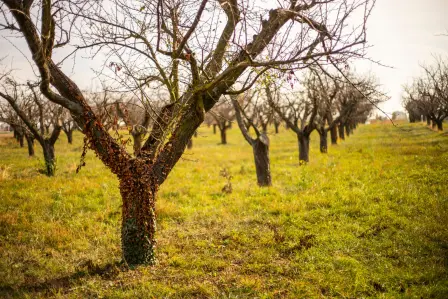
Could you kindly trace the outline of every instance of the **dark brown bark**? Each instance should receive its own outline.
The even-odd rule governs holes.
[[[278,122],[274,122],[275,132],[277,135],[279,133],[279,129],[280,123]]]
[[[45,167],[47,176],[54,176],[56,171],[56,162],[55,157],[54,144],[52,143],[48,140],[44,140],[41,144],[43,151],[45,163]]]
[[[155,180],[148,174],[151,173],[149,166],[145,163],[144,159],[137,158],[130,161],[127,171],[123,172],[125,174],[119,177],[120,183],[120,191],[122,198],[122,225],[121,238],[123,259],[130,265],[146,264],[151,265],[155,263],[155,259],[154,248],[156,243],[155,238],[156,225],[155,204],[155,198],[157,190]]]
[[[18,134],[18,140],[21,148],[25,147],[24,146],[24,133],[19,131]]]
[[[257,180],[259,186],[271,186],[272,182],[271,181],[270,162],[269,155],[269,142],[266,135],[261,138],[254,139],[252,144],[254,156],[255,164],[256,168]]]
[[[328,130],[323,129],[322,131],[319,131],[320,139],[320,152],[323,153],[327,153],[328,149]]]
[[[331,139],[331,143],[332,145],[336,145],[337,143],[337,137],[338,139],[337,132],[337,127],[336,125],[332,127],[330,131]]]
[[[219,128],[220,130],[221,144],[225,144],[223,145],[227,144],[227,136],[226,134],[227,128],[225,125],[224,128]]]
[[[438,131],[443,131],[443,120],[437,120],[436,123]]]
[[[299,156],[299,161],[300,163],[304,163],[309,162],[309,151],[310,139],[310,135],[306,134],[301,134],[299,135],[298,136]]]
[[[34,140],[33,136],[26,134],[25,137],[27,142],[28,150],[29,157],[33,157],[35,153],[34,148]]]
[[[350,136],[351,132],[350,126],[347,122],[344,127],[345,127],[345,130],[346,136]]]
[[[65,134],[66,134],[68,143],[71,144],[73,143],[73,131],[71,130],[64,130]]]
[[[339,137],[341,140],[345,140],[344,124],[340,124],[338,127],[339,133]]]
[[[143,134],[139,132],[136,133],[132,132],[133,142],[133,146],[134,154],[136,157],[139,153],[142,147],[142,144]]]

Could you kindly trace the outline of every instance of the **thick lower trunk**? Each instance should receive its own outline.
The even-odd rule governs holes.
[[[331,143],[332,145],[336,145],[337,143],[337,127],[335,126],[333,126],[330,131],[331,139]]]
[[[227,144],[226,133],[226,128],[222,129],[220,129],[221,140],[221,144]]]
[[[153,180],[146,174],[142,174],[135,169],[144,169],[144,165],[143,160],[136,159],[132,161],[137,167],[129,167],[127,174],[120,177],[120,191],[123,203],[122,208],[122,229],[121,233],[123,258],[126,263],[130,265],[151,265],[155,263],[155,255],[154,250],[156,242],[155,237],[156,226],[155,203],[156,189]],[[140,166],[136,165],[138,161],[143,161]]]
[[[327,141],[328,137],[328,132],[327,130],[323,130],[323,132],[319,132],[320,138],[320,152],[323,153],[327,153],[328,143]]]
[[[42,145],[43,152],[44,156],[46,171],[47,176],[54,176],[54,175],[56,171],[56,162],[55,158],[54,145],[52,145],[49,141],[45,140]]]
[[[432,129],[435,129],[437,125],[436,126],[436,121],[432,120],[431,123],[432,121],[431,127],[432,125]]]
[[[436,122],[438,131],[443,131],[443,120],[437,120]]]
[[[341,123],[338,127],[339,133],[339,137],[341,140],[345,140],[345,138],[344,125],[342,124]]]
[[[216,126],[218,125],[214,124],[213,125],[213,134],[216,134]]]
[[[345,132],[347,136],[350,136],[351,132],[350,126],[351,125],[347,124],[345,126]]]
[[[255,163],[256,168],[257,180],[259,186],[271,186],[272,182],[271,181],[270,165],[269,152],[269,147],[267,137],[264,143],[258,137],[252,145]]]
[[[27,136],[25,136],[27,142],[29,157],[33,157],[35,153],[34,148],[34,138],[30,136],[25,135]]]
[[[187,149],[191,149],[193,146],[193,142],[192,138],[190,138],[187,144]]]
[[[67,130],[69,131],[64,131],[67,137],[68,143],[71,144],[73,143],[73,131],[71,130]]]
[[[310,136],[305,134],[302,134],[298,135],[299,155],[299,161],[300,163],[304,163],[309,162],[309,150]]]

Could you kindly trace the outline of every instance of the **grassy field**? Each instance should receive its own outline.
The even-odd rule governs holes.
[[[273,188],[257,188],[251,148],[243,140],[237,128],[229,130],[229,146],[217,145],[220,136],[212,134],[211,128],[202,127],[192,149],[187,151],[161,188],[157,202],[158,233],[157,266],[126,270],[120,263],[120,199],[117,180],[90,151],[79,175],[75,173],[82,146],[82,134],[75,134],[75,145],[68,145],[64,135],[57,143],[57,176],[49,179],[39,171],[44,167],[40,150],[37,145],[37,158],[28,159],[26,148],[21,148],[10,138],[0,136],[0,297],[129,298],[313,298],[330,297],[353,298],[448,298],[448,136],[435,132],[420,124],[413,125],[403,124],[396,128],[389,124],[363,125],[343,143],[330,147],[328,155],[318,153],[318,135],[312,135],[311,163],[299,167],[295,134],[285,131],[271,137],[271,160]],[[219,173],[225,167],[232,176],[233,193],[225,194],[220,191],[227,182]]]

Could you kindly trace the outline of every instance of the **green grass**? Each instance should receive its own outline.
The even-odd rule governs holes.
[[[26,148],[21,148],[11,139],[0,136],[0,297],[125,298],[209,298],[316,298],[325,297],[370,298],[448,298],[448,137],[420,125],[401,124],[399,129],[387,124],[362,126],[344,142],[337,146],[331,146],[327,155],[318,153],[318,135],[312,134],[311,163],[299,167],[296,139],[292,132],[284,131],[277,135],[271,134],[271,161],[273,188],[257,188],[252,152],[236,128],[229,131],[229,146],[218,145],[219,135],[212,135],[212,128],[202,127],[192,149],[187,151],[161,188],[157,201],[158,234],[157,265],[126,271],[120,264],[120,198],[117,180],[90,151],[87,156],[85,165],[79,174],[75,173],[82,146],[82,135],[74,135],[75,145],[68,145],[64,136],[56,143],[57,175],[51,179],[39,172],[43,165],[40,149],[36,146],[36,158],[28,159]],[[232,176],[233,194],[224,194],[220,191],[227,181],[218,174],[226,167]]]

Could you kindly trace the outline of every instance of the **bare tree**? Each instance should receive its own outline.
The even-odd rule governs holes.
[[[270,68],[287,69],[303,68],[308,63],[324,63],[331,57],[343,65],[349,58],[362,56],[365,39],[365,24],[374,2],[369,0],[285,1],[272,2],[265,8],[259,8],[255,1],[220,0],[184,1],[166,0],[162,1],[67,1],[2,0],[2,12],[5,16],[3,27],[19,33],[27,43],[40,75],[40,91],[51,101],[68,109],[87,138],[87,144],[119,179],[122,199],[122,245],[124,260],[131,264],[154,264],[155,228],[155,198],[157,191],[181,156],[189,140],[204,119],[205,112],[209,111],[221,97],[235,87],[231,93],[240,93],[250,88],[257,78]],[[108,68],[120,83],[130,89],[139,87],[164,89],[169,95],[170,101],[157,116],[149,136],[136,158],[127,153],[124,147],[111,136],[81,90],[58,66],[52,56],[53,50],[69,43],[71,25],[77,26],[83,43],[80,48],[90,48],[109,55]],[[269,48],[274,48],[273,55],[263,55]]]
[[[46,167],[46,175],[53,176],[56,170],[56,163],[54,145],[58,138],[62,127],[59,123],[59,116],[62,112],[62,106],[47,105],[49,103],[44,103],[42,99],[35,90],[35,86],[29,83],[27,84],[30,91],[27,95],[22,87],[10,77],[6,77],[3,81],[3,91],[0,92],[0,96],[6,100],[25,125],[30,134],[38,141],[42,148]],[[46,117],[47,116],[48,123],[52,123],[53,129],[52,134],[47,134],[45,129]],[[50,119],[48,121],[48,115],[51,115]]]
[[[275,82],[266,80],[265,85],[265,91],[270,105],[275,111],[295,133],[297,135],[299,152],[299,162],[304,163],[309,162],[309,154],[310,136],[312,132],[316,127],[315,121],[319,107],[318,102],[318,98],[308,96],[312,89],[307,89],[288,94],[284,93],[276,100],[274,98],[276,94],[280,95],[280,87]],[[311,81],[316,80],[316,78],[308,76],[303,81],[303,86],[309,86]],[[273,92],[273,88],[277,89],[277,91]]]
[[[448,117],[448,63],[440,57],[435,57],[435,63],[428,66],[422,65],[423,75],[415,80],[411,86],[405,86],[404,104],[410,116],[411,121],[421,115],[425,115],[429,123],[430,120],[434,129],[436,126],[439,131],[443,130],[443,120]]]
[[[266,129],[269,121],[263,113],[263,109],[259,107],[264,107],[266,103],[259,97],[254,97],[258,92],[246,92],[245,94],[240,96],[238,101],[237,97],[232,95],[232,103],[234,107],[238,125],[245,139],[251,146],[253,150],[255,164],[257,177],[257,182],[259,186],[268,186],[272,185],[270,168],[269,149],[269,140]],[[255,137],[251,137],[249,130],[251,127],[255,133]]]
[[[234,114],[234,110],[231,104],[223,98],[223,99],[210,110],[209,113],[214,119],[214,123],[213,124],[217,126],[220,132],[221,142],[223,145],[227,144],[227,130],[231,128],[233,119],[235,115]]]

